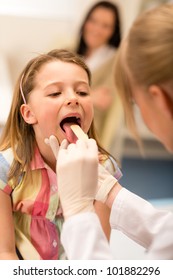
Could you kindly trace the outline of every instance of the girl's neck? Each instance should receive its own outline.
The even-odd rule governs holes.
[[[45,141],[37,141],[37,144],[41,155],[45,163],[55,172],[56,172],[56,160],[50,147],[43,142]]]
[[[56,161],[54,158],[52,162],[52,160],[48,160],[44,157],[42,156],[44,160],[44,161],[56,174]]]

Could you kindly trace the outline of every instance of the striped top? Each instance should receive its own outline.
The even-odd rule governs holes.
[[[10,148],[0,153],[0,189],[12,197],[12,203],[14,222],[16,246],[23,259],[28,260],[49,260],[66,259],[65,253],[60,241],[60,237],[63,221],[63,216],[59,201],[56,173],[49,168],[43,160],[37,147],[35,154],[30,166],[31,168],[31,172],[27,174],[24,172],[17,186],[14,187],[10,181],[9,183],[7,177],[13,158],[13,152]],[[122,174],[115,162],[115,176],[118,180]],[[110,164],[108,159],[105,164],[106,169],[109,169]]]
[[[15,233],[16,246],[23,259],[34,260],[45,259],[54,260],[65,258],[62,246],[61,247],[59,235],[61,231],[63,220],[62,213],[59,202],[56,174],[46,165],[42,158],[38,149],[35,150],[35,155],[31,163],[31,174],[24,173],[18,185],[14,187],[8,182],[7,177],[8,172],[13,159],[13,154],[11,149],[9,149],[0,153],[0,189],[10,195],[12,199],[13,215],[14,219]]]

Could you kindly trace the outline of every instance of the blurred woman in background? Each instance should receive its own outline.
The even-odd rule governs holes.
[[[113,70],[116,54],[116,50],[119,46],[121,39],[121,34],[119,10],[115,4],[107,1],[101,1],[95,4],[88,12],[80,28],[80,36],[78,44],[76,48],[76,52],[84,57],[85,61],[92,73],[92,96],[94,104],[95,114],[95,124],[98,135],[102,143],[106,149],[110,150],[112,139],[115,135],[116,131],[115,123],[112,122],[112,116],[118,115],[117,122],[121,122],[122,112],[120,102],[116,93],[115,84],[113,78]]]

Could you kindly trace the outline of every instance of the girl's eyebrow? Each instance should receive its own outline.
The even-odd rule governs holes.
[[[53,85],[57,86],[58,85],[63,84],[60,82],[54,81],[56,82],[47,82],[49,83],[44,86],[43,85],[43,89],[45,89]]]
[[[85,81],[78,81],[73,84],[75,85],[84,85],[88,87],[89,87],[89,83]]]
[[[51,82],[44,86],[43,89],[45,89],[51,86],[53,86],[56,85],[54,86],[66,84],[60,81],[51,81]],[[88,88],[89,86],[88,82],[81,80],[78,81],[75,81],[74,84],[74,86],[83,85],[87,86]]]

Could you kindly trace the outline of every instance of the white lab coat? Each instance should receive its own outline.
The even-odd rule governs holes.
[[[147,249],[146,254],[146,259],[173,259],[173,213],[171,212],[156,209],[148,202],[136,195],[123,188],[119,193],[112,206],[110,220],[111,228],[120,230],[130,238],[138,243]],[[91,259],[100,260],[113,259],[108,242],[103,232],[98,218],[95,213],[86,212],[78,214],[70,218],[64,223],[62,231],[61,240],[67,255],[68,259]]]

